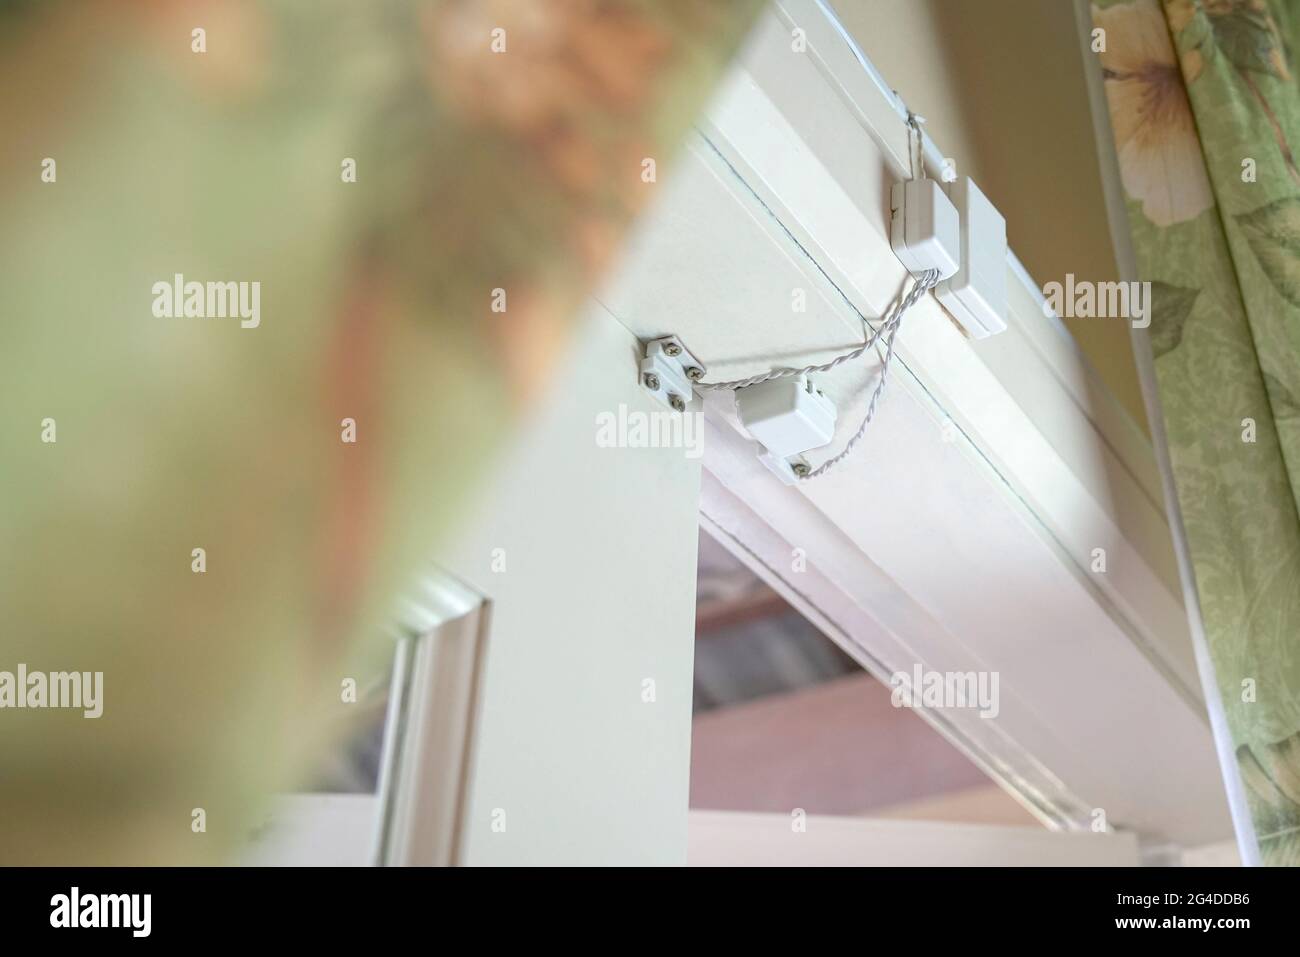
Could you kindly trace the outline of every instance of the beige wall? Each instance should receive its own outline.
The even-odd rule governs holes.
[[[873,64],[913,110],[926,117],[929,134],[962,174],[971,175],[1006,217],[1009,243],[1039,284],[1064,280],[1066,272],[1094,281],[1118,279],[1104,203],[1100,169],[1072,0],[832,0],[832,6]],[[1112,319],[1075,319],[1066,323],[1108,386],[1139,423],[1146,423],[1126,322]]]

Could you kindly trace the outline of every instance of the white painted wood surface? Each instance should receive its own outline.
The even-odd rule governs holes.
[[[439,569],[433,569],[408,593],[396,627],[395,660],[390,684],[377,794],[383,820],[376,821],[374,862],[384,866],[453,866],[463,863],[470,779],[472,775],[490,614],[483,597]]]
[[[997,670],[1004,704],[996,722],[949,710],[928,717],[1052,827],[1084,829],[1099,808],[1111,823],[1193,845],[1227,837],[1230,828],[1193,659],[1150,446],[1009,264],[1009,331],[974,345],[931,299],[909,313],[885,405],[856,455],[824,479],[792,490],[780,485],[755,461],[752,447],[736,430],[725,394],[709,400],[704,516],[742,558],[881,678],[919,662],[931,670]],[[738,378],[774,366],[820,362],[862,341],[862,316],[880,317],[902,285],[904,271],[889,248],[885,223],[889,183],[905,174],[906,137],[901,121],[837,36],[816,26],[814,3],[780,0],[767,15],[642,224],[622,271],[599,296],[602,306],[642,339],[675,333],[709,366],[708,380]],[[809,456],[815,464],[839,449],[860,419],[875,359],[839,368],[818,382],[841,409],[836,442]],[[793,22],[808,29],[809,52],[790,51]],[[807,554],[808,571],[791,570],[794,549]],[[1092,571],[1097,548],[1105,549],[1106,572]],[[796,289],[806,294],[806,311],[792,309]]]
[[[700,460],[680,448],[606,448],[596,445],[597,416],[625,404],[631,412],[668,412],[637,384],[637,343],[624,327],[597,313],[586,323],[552,390],[526,428],[519,446],[499,462],[458,544],[437,557],[438,563],[491,599],[486,669],[466,841],[469,865],[684,864],[686,842]],[[653,680],[655,701],[644,702],[645,680]],[[506,571],[492,571],[497,548]]]
[[[806,817],[806,831],[794,831],[792,815],[694,811],[689,815],[689,866],[830,866],[853,867],[972,866],[1137,866],[1138,860],[1137,840],[1133,834],[1063,834],[1036,828],[814,816]]]

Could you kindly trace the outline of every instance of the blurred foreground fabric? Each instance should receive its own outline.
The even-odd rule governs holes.
[[[753,2],[551,0],[536,3],[301,0],[153,3],[123,2],[0,4],[0,364],[0,669],[103,671],[103,717],[62,710],[0,711],[0,860],[4,863],[182,863],[226,860],[259,801],[300,781],[341,714],[340,685],[361,660],[391,653],[380,631],[393,597],[459,515],[563,347],[587,290],[610,262],[624,229],[661,183],[677,144],[757,8]],[[184,281],[260,284],[258,320],[155,315],[155,284]],[[191,829],[194,808],[206,811],[206,832]]]

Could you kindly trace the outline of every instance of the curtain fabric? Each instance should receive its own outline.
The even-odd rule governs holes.
[[[1294,57],[1299,3],[1287,0],[1113,0],[1093,4],[1093,45],[1100,58],[1140,278],[1151,283],[1150,339],[1172,466],[1210,650],[1264,863],[1300,865],[1300,218],[1300,87]]]

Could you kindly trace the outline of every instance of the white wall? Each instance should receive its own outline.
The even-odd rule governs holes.
[[[637,382],[637,341],[624,327],[595,309],[539,416],[526,427],[521,445],[493,470],[494,479],[459,546],[439,558],[439,563],[492,599],[482,715],[467,827],[467,864],[476,865],[685,864],[700,460],[687,458],[682,449],[602,448],[596,445],[596,417],[625,403],[631,411],[666,411]],[[506,572],[492,571],[493,549],[504,549]],[[641,700],[645,678],[655,680],[655,703]],[[505,833],[492,830],[495,809],[505,811]]]

